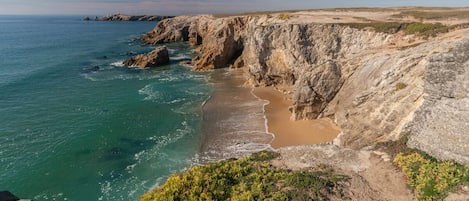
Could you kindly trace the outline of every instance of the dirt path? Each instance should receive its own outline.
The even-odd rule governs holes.
[[[274,166],[287,168],[295,170],[314,168],[321,164],[331,165],[335,170],[351,177],[345,190],[346,196],[354,200],[379,200],[400,201],[415,200],[415,197],[409,188],[407,188],[403,173],[398,170],[392,163],[388,155],[382,152],[368,151],[357,151],[344,148],[340,148],[334,145],[313,145],[309,146],[288,147],[279,149],[281,155],[279,159],[272,162]]]

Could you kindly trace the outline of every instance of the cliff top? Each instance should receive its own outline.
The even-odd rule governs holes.
[[[290,23],[354,23],[381,22],[411,22],[434,23],[439,23],[447,25],[451,25],[469,23],[469,7],[459,8],[445,8],[423,7],[397,7],[395,8],[344,8],[328,9],[306,10],[274,11],[254,12],[234,14],[214,14],[214,17],[245,16],[263,16],[272,18],[272,21],[277,21],[279,22],[286,21]]]

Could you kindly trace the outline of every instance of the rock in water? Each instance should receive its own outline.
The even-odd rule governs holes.
[[[157,47],[157,48],[151,52],[147,54],[140,54],[132,58],[128,59],[123,62],[124,65],[129,66],[136,66],[141,68],[150,67],[154,67],[166,64],[170,63],[169,62],[169,54],[167,48],[164,46]]]

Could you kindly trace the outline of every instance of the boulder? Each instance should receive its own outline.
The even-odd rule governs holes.
[[[160,46],[162,47],[158,47],[154,50],[147,54],[140,54],[132,58],[128,59],[123,62],[124,65],[128,66],[144,68],[147,67],[154,67],[166,64],[170,63],[169,62],[169,54],[167,48],[164,46]]]

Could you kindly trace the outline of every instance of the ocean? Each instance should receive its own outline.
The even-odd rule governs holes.
[[[171,64],[157,68],[144,70],[122,67],[122,61],[136,54],[151,51],[155,46],[144,45],[137,38],[153,28],[157,22],[105,22],[83,21],[77,16],[0,16],[0,190],[8,190],[20,197],[37,200],[134,200],[175,172],[183,170],[198,162],[203,138],[202,126],[203,116],[202,105],[211,95],[214,89],[207,72],[193,72],[189,68],[178,64],[179,60],[192,58],[193,54],[187,43],[168,44],[171,56]]]

